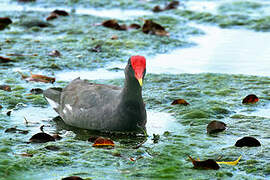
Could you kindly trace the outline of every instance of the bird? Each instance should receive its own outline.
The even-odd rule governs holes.
[[[93,130],[108,132],[128,132],[135,133],[144,131],[145,133],[146,129],[147,115],[144,102],[142,96],[142,90],[143,82],[146,72],[146,61],[145,56],[135,55],[130,57],[124,71],[125,75],[124,87],[122,89],[121,87],[103,84],[98,84],[92,83],[87,80],[83,80],[79,77],[73,80],[64,88],[59,88],[53,87],[48,89],[43,92],[44,97],[63,120],[68,125],[79,128]]]

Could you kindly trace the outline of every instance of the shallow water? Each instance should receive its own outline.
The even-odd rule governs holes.
[[[140,10],[128,9],[126,10],[113,8],[115,9],[97,9],[89,8],[73,7],[73,8],[62,6],[64,7],[58,7],[60,6],[54,7],[46,7],[32,6],[22,5],[14,3],[12,4],[8,4],[0,3],[0,8],[1,6],[0,12],[3,11],[26,11],[24,12],[30,11],[43,12],[47,12],[49,13],[57,9],[62,10],[64,10],[70,13],[71,12],[76,14],[87,15],[91,15],[100,17],[104,17],[112,19],[118,19],[123,20],[130,19],[146,15],[150,15],[154,14],[150,11]]]

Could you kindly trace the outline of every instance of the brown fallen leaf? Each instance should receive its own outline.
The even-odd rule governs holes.
[[[62,180],[84,180],[80,177],[76,176],[72,176],[68,177],[62,178]]]
[[[128,29],[140,29],[141,27],[141,25],[133,23],[134,24],[129,25]]]
[[[252,147],[256,147],[261,146],[261,144],[256,138],[248,136],[247,136],[245,137],[244,137],[239,140],[237,140],[237,142],[235,144],[236,147],[245,147],[243,146]]]
[[[8,115],[6,116],[11,116],[11,112],[13,111],[10,110],[9,111],[8,110],[6,114]]]
[[[103,22],[102,23],[103,26],[109,28],[111,28],[117,30],[127,30],[127,29],[126,25],[122,25],[120,26],[117,20],[111,19],[113,20],[107,20]]]
[[[33,157],[33,154],[25,153],[21,153],[23,154],[18,154],[18,155],[26,157]]]
[[[50,135],[46,133],[42,132],[41,132],[39,133],[38,133],[32,136],[29,140],[30,142],[39,143],[43,143],[51,141],[55,141],[55,139]]]
[[[210,133],[215,133],[223,131],[226,129],[226,124],[224,122],[213,120],[215,121],[212,121],[208,124],[207,129],[207,133],[212,134]]]
[[[218,170],[220,167],[215,160],[211,159],[209,159],[202,161],[198,160],[194,160],[191,156],[188,156],[189,158],[192,162],[195,169],[213,170]]]
[[[116,35],[112,35],[111,40],[117,40],[118,38],[118,36]]]
[[[164,9],[166,10],[177,9],[179,5],[179,1],[172,1],[167,5],[166,6]]]
[[[10,18],[6,17],[0,17],[0,30],[1,30],[5,29],[8,25],[12,23],[12,20]]]
[[[9,58],[5,58],[7,57],[0,56],[0,63],[4,63],[11,62],[13,61]]]
[[[242,104],[253,104],[259,101],[259,99],[255,94],[251,94],[247,96],[242,100]]]
[[[40,82],[47,83],[52,83],[52,85],[55,81],[55,78],[42,75],[34,74],[31,73],[31,76],[26,78],[22,76],[22,78],[28,81]]]
[[[30,132],[28,130],[24,130],[18,129],[15,127],[11,127],[13,128],[9,128],[5,130],[5,133],[15,133],[19,132],[21,134],[27,134]]]
[[[46,21],[50,21],[54,19],[58,18],[58,15],[53,13],[49,15],[46,19]]]
[[[161,12],[165,10],[163,9],[158,5],[156,6],[151,10],[154,12]]]
[[[108,147],[109,146],[110,147],[114,147],[114,142],[111,140],[106,138],[100,137],[95,140],[93,145],[91,146],[96,147]]]
[[[52,14],[55,14],[61,16],[69,16],[69,13],[63,10],[59,10],[57,9],[53,11]]]
[[[176,104],[185,105],[183,106],[191,105],[183,99],[176,99],[178,100],[174,100],[171,104],[172,105],[178,105]]]
[[[179,1],[171,1],[171,2],[164,7],[165,8],[162,8],[159,6],[158,5],[153,8],[152,11],[155,12],[161,12],[166,10],[177,9],[179,5]]]
[[[6,91],[11,92],[11,87],[8,85],[0,85],[0,90],[2,90]]]
[[[164,36],[169,36],[169,34],[165,29],[164,27],[156,23],[151,20],[145,20],[145,22],[143,26],[142,31],[147,34],[150,34]]]
[[[60,57],[61,55],[61,54],[58,50],[54,50],[50,52],[49,55],[49,56],[56,57]]]
[[[2,107],[4,106],[0,105],[0,109],[4,108]]]

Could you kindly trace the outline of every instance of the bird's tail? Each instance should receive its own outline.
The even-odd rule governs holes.
[[[60,98],[62,90],[62,88],[54,87],[52,88],[50,88],[44,91],[43,94],[45,98],[48,102],[54,109],[57,113],[58,111],[59,104],[60,102]]]

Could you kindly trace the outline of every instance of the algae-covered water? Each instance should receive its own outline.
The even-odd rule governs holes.
[[[0,131],[0,179],[30,179],[59,179],[69,176],[79,176],[86,179],[270,179],[270,134],[269,130],[270,122],[270,79],[268,74],[270,45],[269,6],[268,1],[228,1],[181,1],[178,9],[155,13],[150,10],[156,5],[164,6],[167,1],[135,1],[129,0],[105,1],[41,1],[21,3],[14,0],[0,0],[0,17],[10,17],[13,23],[0,32],[0,56],[7,57],[13,61],[6,63],[0,62],[0,85],[10,85],[11,92],[0,90]],[[55,119],[57,115],[40,94],[30,94],[30,90],[34,88],[64,87],[70,80],[79,76],[94,82],[123,86],[123,68],[128,58],[135,54],[145,55],[147,59],[147,72],[143,88],[143,96],[147,109],[148,118],[147,127],[148,138],[123,135],[100,134],[114,140],[116,148],[110,149],[94,148],[88,138],[98,133],[69,127],[63,124],[61,120]],[[143,23],[143,19],[151,19],[165,27],[171,36],[158,36],[145,34],[140,30],[119,31],[96,25],[111,18],[115,18],[122,24]],[[187,155],[203,160],[210,159],[225,161],[232,161],[243,155],[237,166],[221,165],[220,170],[195,170]],[[42,124],[46,133],[60,135],[62,139],[54,142],[42,143],[28,143],[31,136],[40,131]],[[19,72],[27,75],[31,73],[56,77],[56,82],[51,84],[24,81]],[[206,132],[206,125],[213,120],[224,121],[227,125],[227,130],[210,136]],[[261,142],[261,147],[234,147],[235,142],[245,136],[253,136]],[[70,15],[47,22],[45,20],[54,9],[60,9],[68,11]],[[244,106],[241,101],[247,94],[256,94],[260,99],[258,103]],[[172,101],[180,98],[185,99],[190,106],[171,105]],[[61,53],[60,57],[48,56],[55,49]],[[6,130],[15,127],[29,132],[16,131],[11,132]],[[153,142],[154,135],[160,135],[158,142]],[[42,23],[49,27],[42,28],[36,25]],[[98,46],[102,47],[100,51],[92,50]],[[11,109],[11,115],[7,114]]]

